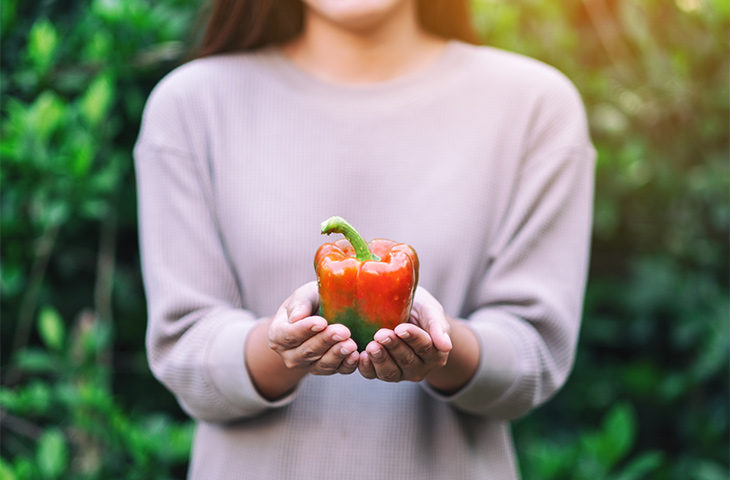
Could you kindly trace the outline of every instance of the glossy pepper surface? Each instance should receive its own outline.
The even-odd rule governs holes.
[[[321,245],[315,255],[314,264],[318,282],[320,302],[320,314],[330,323],[340,323],[348,327],[361,352],[380,328],[393,329],[397,325],[408,321],[418,278],[419,261],[415,250],[408,245],[384,239],[376,239],[367,244],[352,226],[340,217],[332,217],[321,224],[322,234],[341,233],[346,238]]]

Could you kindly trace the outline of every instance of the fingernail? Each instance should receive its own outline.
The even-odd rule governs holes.
[[[391,342],[391,338],[388,336],[379,342],[379,343],[383,345],[386,345],[390,343]]]
[[[325,329],[325,326],[320,324],[315,324],[311,327],[311,331],[315,332],[319,332]]]
[[[339,342],[345,339],[338,334],[336,334],[332,336],[332,340],[336,342]]]
[[[377,349],[376,349],[370,354],[375,358],[381,358],[383,353],[381,349],[379,348]]]
[[[340,350],[341,355],[350,355],[352,352],[351,348],[350,348],[347,346],[343,346]]]
[[[407,330],[401,331],[403,332],[398,333],[398,336],[403,339],[407,339],[411,337],[411,335]]]

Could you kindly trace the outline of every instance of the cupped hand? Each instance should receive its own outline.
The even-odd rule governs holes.
[[[445,365],[452,347],[450,336],[451,328],[450,322],[441,305],[430,293],[421,287],[417,287],[409,323],[400,324],[394,330],[384,329],[379,330],[363,352],[359,356],[359,371],[365,378],[378,379],[389,382],[410,381],[418,382],[424,379],[428,373]]]
[[[269,345],[272,350],[279,354],[289,369],[304,369],[313,375],[330,375],[335,373],[348,374],[353,373],[357,368],[359,358],[356,344],[350,337],[350,331],[343,325],[338,324],[328,325],[325,319],[315,314],[318,307],[318,292],[316,282],[310,282],[297,289],[280,307],[271,322],[268,332]]]

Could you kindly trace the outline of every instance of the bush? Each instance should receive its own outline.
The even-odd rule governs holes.
[[[728,44],[730,6],[721,0],[632,1],[628,0],[474,0],[475,19],[485,43],[530,55],[558,67],[573,79],[584,97],[598,156],[593,253],[582,334],[574,374],[555,400],[513,425],[525,479],[610,479],[711,480],[728,478],[728,372],[730,300],[728,294],[730,191],[728,164]],[[0,392],[2,422],[0,478],[173,478],[185,472],[193,428],[170,394],[150,376],[144,357],[145,306],[138,261],[135,196],[131,154],[144,102],[152,86],[184,57],[197,3],[191,0],[91,0],[28,2],[8,0],[1,3],[1,195],[2,260],[1,283],[3,385]]]
[[[728,370],[730,302],[728,295],[728,241],[730,176],[728,170],[729,95],[727,32],[730,18],[728,2],[679,0],[675,2],[602,0],[552,2],[527,0],[519,2],[477,1],[479,23],[487,42],[533,56],[558,67],[574,80],[584,97],[598,156],[593,254],[582,333],[574,374],[557,398],[514,426],[526,478],[553,479],[636,478],[669,479],[728,479]]]
[[[158,79],[178,62],[185,49],[183,41],[194,11],[191,1],[98,0],[69,2],[2,2],[2,18],[2,170],[2,330],[3,387],[0,393],[2,412],[1,478],[173,478],[185,471],[191,439],[191,424],[182,414],[169,393],[153,380],[144,362],[145,307],[137,258],[136,209],[131,153],[145,99]]]

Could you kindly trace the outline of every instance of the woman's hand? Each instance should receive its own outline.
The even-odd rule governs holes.
[[[343,324],[328,325],[326,320],[319,316],[313,316],[318,307],[318,292],[316,282],[310,282],[297,289],[281,306],[272,320],[268,330],[269,347],[280,356],[288,369],[302,369],[314,375],[349,374],[356,370],[358,363],[357,345],[350,337],[350,331]]]
[[[377,378],[386,382],[413,381],[422,381],[430,373],[446,366],[452,346],[451,336],[452,322],[445,314],[442,306],[431,294],[421,287],[417,287],[409,323],[398,325],[394,330],[384,329],[379,330],[359,358],[359,370],[364,377],[371,379]]]

